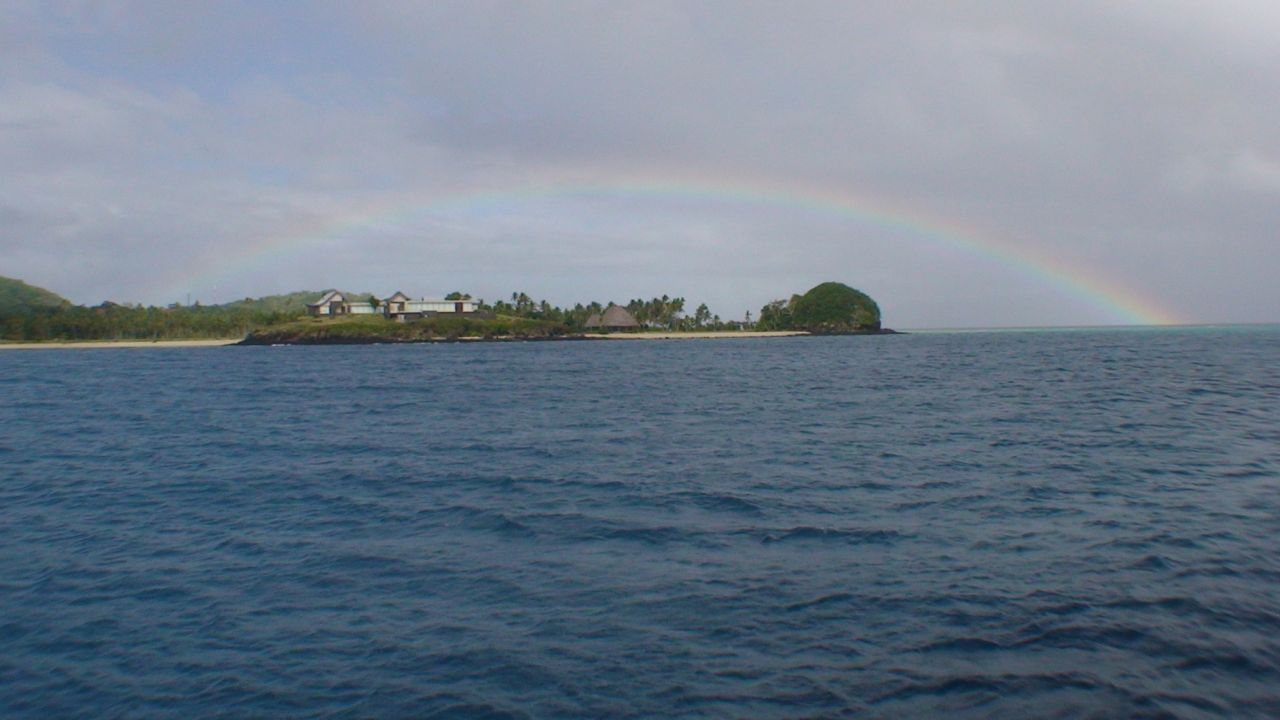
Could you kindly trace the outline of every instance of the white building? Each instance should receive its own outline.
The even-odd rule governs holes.
[[[475,302],[469,299],[463,300],[451,300],[423,298],[414,300],[399,291],[383,301],[383,314],[389,318],[398,320],[413,319],[445,314],[463,314],[474,313],[476,309]]]
[[[330,291],[314,302],[307,304],[308,314],[315,316],[333,316],[351,314],[365,314],[360,311],[355,311],[353,306],[342,293],[335,291]],[[377,312],[370,303],[365,302],[363,307],[368,308],[370,312]]]
[[[413,299],[399,291],[375,305],[367,299],[348,298],[338,291],[330,291],[315,302],[307,304],[308,313],[313,316],[322,317],[345,315],[371,315],[380,314],[389,319],[400,321],[440,315],[464,315],[476,312],[476,304],[473,300]]]

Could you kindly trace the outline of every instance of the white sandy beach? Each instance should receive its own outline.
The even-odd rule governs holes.
[[[0,350],[82,349],[129,348],[151,348],[212,347],[232,345],[240,341],[236,339],[190,340],[132,341],[103,341],[20,343],[0,343]]]

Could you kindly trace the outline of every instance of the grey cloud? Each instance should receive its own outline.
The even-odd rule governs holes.
[[[4,272],[98,299],[130,292],[173,294],[142,279],[118,290],[119,268],[143,259],[165,265],[158,275],[179,278],[307,228],[465,192],[648,175],[768,179],[772,184],[878,196],[1099,273],[1197,319],[1267,320],[1280,297],[1266,280],[1277,271],[1275,198],[1280,192],[1280,67],[1274,42],[1280,19],[1270,3],[1075,3],[1064,5],[977,2],[763,3],[746,2],[376,3],[314,5],[308,13],[228,4],[17,5],[0,37],[27,39],[0,47],[0,187],[6,199]],[[833,273],[884,296],[903,324],[1090,322],[1112,319],[1095,305],[1033,284],[1007,266],[867,225],[790,209],[716,204],[696,208],[586,200],[419,217],[402,228],[354,228],[347,240],[393,262],[354,250],[301,253],[271,268],[192,291],[232,297],[305,285],[371,288],[402,284],[396,273],[496,294],[517,286],[569,303],[611,288],[637,295],[702,287],[728,316]],[[625,249],[626,263],[612,264],[594,253],[606,244]],[[72,267],[53,258],[70,250],[87,260]]]

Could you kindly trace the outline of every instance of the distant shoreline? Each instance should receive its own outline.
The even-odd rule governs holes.
[[[411,340],[398,340],[391,338],[327,338],[318,342],[293,342],[275,343],[245,342],[246,338],[183,340],[56,341],[36,342],[0,342],[0,350],[98,349],[179,348],[191,348],[266,345],[344,345],[457,343],[589,341],[628,341],[754,339],[811,336],[807,331],[729,331],[657,332],[586,334],[526,338],[516,337],[451,337]],[[897,334],[892,331],[868,334]]]
[[[237,344],[248,346],[314,346],[337,345],[402,345],[413,344],[547,342],[696,340],[725,339],[750,339],[807,336],[812,334],[804,331],[731,331],[648,332],[580,333],[560,335],[522,336],[503,335],[487,337],[471,336],[415,338],[410,339],[376,336],[346,336],[311,338],[257,338],[251,335]]]
[[[585,335],[586,339],[599,340],[663,340],[708,339],[756,338],[805,336],[810,334],[804,331],[693,331],[691,332],[629,333],[616,333],[592,335]]]
[[[159,340],[153,341],[139,340],[117,341],[60,341],[8,343],[0,342],[0,350],[80,349],[158,348],[182,348],[231,346],[241,341],[238,337],[231,339],[195,340]]]
[[[289,345],[346,345],[439,343],[460,342],[472,343],[497,342],[600,340],[667,340],[757,338],[801,336],[809,333],[797,331],[725,331],[721,332],[649,333],[582,334],[545,338],[485,338],[475,337],[441,338],[407,342],[388,339],[374,339],[349,342],[283,343]],[[138,340],[116,341],[57,341],[12,343],[0,342],[0,350],[100,349],[177,348],[222,347],[243,345],[243,338],[205,340],[160,340],[152,341]]]

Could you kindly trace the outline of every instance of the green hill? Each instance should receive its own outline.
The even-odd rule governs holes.
[[[875,301],[863,292],[838,282],[825,282],[811,289],[803,295],[794,295],[788,300],[778,300],[762,307],[756,329],[767,330],[802,330],[815,334],[884,333],[893,332],[882,329],[880,309]]]
[[[35,310],[46,308],[54,308],[69,304],[68,300],[48,290],[27,284],[21,280],[4,277],[0,277],[0,315],[25,314]]]
[[[322,297],[328,290],[319,291],[300,291],[284,294],[266,296],[259,298],[248,298],[223,304],[217,307],[235,310],[237,309],[263,313],[292,313],[301,314],[306,312],[306,304]],[[347,298],[367,298],[370,293],[349,293],[342,291]]]
[[[865,331],[878,331],[881,326],[880,310],[877,303],[865,293],[838,282],[825,282],[811,289],[795,302],[792,311],[794,325],[814,333],[841,333]]]

